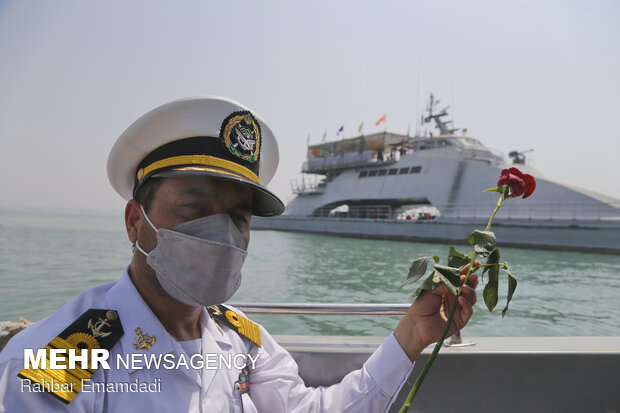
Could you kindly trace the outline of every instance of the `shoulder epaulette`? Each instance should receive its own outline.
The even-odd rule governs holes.
[[[50,341],[45,347],[45,359],[34,368],[24,368],[19,372],[18,376],[24,379],[28,379],[39,384],[42,389],[60,400],[66,404],[70,403],[82,389],[82,380],[90,379],[96,369],[82,369],[80,361],[76,363],[74,368],[69,368],[68,357],[69,349],[74,349],[77,355],[82,354],[80,350],[88,350],[88,366],[92,367],[90,361],[90,349],[105,349],[109,351],[118,341],[124,332],[117,312],[113,310],[90,309],[85,312],[73,323]],[[50,353],[52,349],[66,350],[60,354],[62,363],[67,368],[50,369]],[[37,367],[42,364],[42,368]]]
[[[261,343],[260,330],[258,325],[250,320],[223,305],[213,305],[208,307],[207,308],[208,312],[214,319],[231,328],[254,343],[261,348]]]

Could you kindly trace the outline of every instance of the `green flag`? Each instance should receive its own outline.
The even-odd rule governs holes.
[[[362,121],[359,126],[358,128],[358,132],[361,133],[362,133],[363,125],[363,121]]]

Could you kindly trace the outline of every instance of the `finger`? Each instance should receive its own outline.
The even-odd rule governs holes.
[[[470,265],[471,264],[467,264],[459,270],[461,275],[466,275],[469,269]],[[476,260],[474,263],[474,272],[481,264],[481,262]]]
[[[447,294],[452,295],[446,284],[442,282],[441,284],[440,284],[436,287],[430,290],[427,291],[430,293],[440,296],[444,296]]]
[[[468,285],[474,288],[476,288],[478,284],[478,278],[477,274],[473,273],[471,274],[470,275],[467,284]],[[463,285],[466,275],[461,275],[460,278],[460,285]]]
[[[472,305],[476,304],[477,298],[477,297],[474,289],[468,285],[464,285],[466,286],[463,286],[463,291],[462,296]]]
[[[463,323],[462,327],[463,326],[467,323],[473,314],[473,307],[471,303],[463,297],[461,296],[458,301],[459,301],[459,312],[460,318]]]
[[[479,279],[478,275],[474,273],[475,274],[471,274],[469,279],[467,283],[467,285],[474,289],[478,286],[479,280]]]

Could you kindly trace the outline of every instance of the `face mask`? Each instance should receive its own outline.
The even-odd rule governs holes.
[[[183,223],[171,229],[156,228],[145,213],[144,209],[140,206],[147,221],[157,233],[157,246],[147,254],[136,242],[136,246],[147,258],[147,262],[155,271],[158,280],[164,290],[173,298],[188,305],[197,306],[208,306],[222,303],[230,299],[237,290],[241,281],[241,269],[247,253],[243,237],[228,214],[215,214]]]

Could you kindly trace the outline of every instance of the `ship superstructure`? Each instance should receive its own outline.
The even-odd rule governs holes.
[[[413,137],[387,132],[383,132],[309,146],[307,150],[307,159],[302,168],[305,177],[291,184],[296,197],[286,206],[286,214],[295,216],[352,218],[409,219],[436,217],[472,217],[485,215],[491,206],[488,195],[480,189],[495,187],[502,169],[514,166],[536,177],[538,189],[531,198],[514,203],[506,203],[497,218],[512,219],[610,219],[620,217],[619,200],[586,190],[565,185],[545,179],[540,172],[526,164],[524,152],[511,151],[512,163],[508,162],[501,152],[489,148],[475,138],[456,133],[443,118],[447,116],[447,109],[436,111],[432,94],[425,122],[434,121],[439,133]]]

